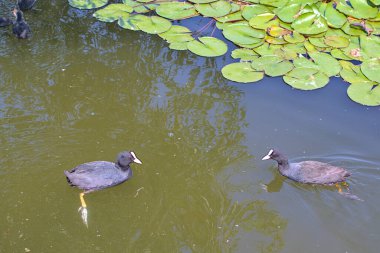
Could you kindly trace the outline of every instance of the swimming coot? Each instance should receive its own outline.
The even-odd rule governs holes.
[[[13,24],[13,28],[12,29],[17,38],[21,39],[25,39],[29,37],[30,37],[31,33],[29,26],[24,20],[22,11],[17,9],[14,9],[13,11],[13,15],[17,18],[16,19]]]
[[[278,169],[280,173],[284,176],[297,182],[315,184],[330,185],[341,182],[345,182],[347,177],[349,177],[351,174],[342,168],[330,165],[329,164],[316,161],[304,161],[297,163],[289,163],[287,158],[283,154],[276,150],[271,149],[267,155],[262,158],[262,160],[272,159],[278,162]]]
[[[20,9],[24,11],[25,10],[31,9],[35,3],[37,1],[35,0],[18,0],[18,5]]]
[[[64,171],[68,182],[70,185],[78,188],[84,190],[84,192],[80,193],[81,206],[79,210],[82,214],[82,219],[87,226],[87,206],[84,199],[84,195],[88,193],[117,185],[122,183],[129,179],[132,175],[132,171],[130,167],[131,163],[143,164],[132,151],[124,151],[118,155],[116,163],[104,161],[97,161],[81,164],[69,171]]]

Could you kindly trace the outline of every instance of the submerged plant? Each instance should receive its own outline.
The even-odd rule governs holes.
[[[114,3],[108,4],[108,0],[68,0],[71,6],[81,9],[91,9],[100,8],[92,16],[103,22],[117,22],[119,26],[125,29],[140,31],[158,35],[169,43],[169,48],[176,50],[188,50],[203,57],[215,57],[223,55],[228,51],[227,44],[221,39],[213,37],[214,31],[208,36],[198,36],[199,32],[192,32],[186,26],[173,25],[172,21],[181,20],[199,16],[210,18],[215,22],[210,22],[201,30],[212,26],[221,30],[224,37],[238,47],[231,52],[232,58],[241,60],[222,67],[222,73],[225,78],[237,82],[246,83],[257,82],[266,76],[283,76],[284,82],[296,89],[311,90],[321,88],[328,84],[330,77],[339,76],[351,85],[347,89],[348,96],[355,102],[369,106],[380,106],[380,36],[380,0],[269,0],[187,0],[183,1],[147,0],[122,0],[122,3]]]

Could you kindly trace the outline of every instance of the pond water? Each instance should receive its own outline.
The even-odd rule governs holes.
[[[311,92],[296,91],[284,84],[281,78],[267,78],[256,84],[238,84],[227,81],[221,76],[220,68],[232,60],[227,56],[214,59],[201,58],[189,52],[171,51],[159,37],[120,29],[116,25],[97,22],[91,17],[91,13],[70,8],[65,1],[38,1],[37,10],[24,13],[34,34],[31,40],[17,40],[7,28],[0,28],[0,200],[0,252],[280,252],[378,253],[380,202],[378,194],[380,190],[380,107],[368,108],[350,101],[345,92],[348,85],[336,78],[326,88]],[[83,224],[77,210],[80,204],[78,190],[68,186],[63,171],[85,162],[96,160],[114,160],[118,151],[133,150],[142,161],[142,165],[133,165],[134,177],[123,185],[87,195],[89,228]],[[345,167],[354,175],[348,180],[352,191],[365,201],[354,201],[339,195],[334,187],[301,185],[279,176],[274,162],[260,160],[273,146],[281,149],[295,161],[310,158]],[[10,5],[2,3],[0,14],[4,14]]]

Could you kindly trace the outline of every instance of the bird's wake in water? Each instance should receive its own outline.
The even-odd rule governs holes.
[[[81,206],[80,208],[79,206],[78,212],[82,213],[81,214],[81,217],[83,222],[86,226],[88,229],[88,212],[86,207]]]

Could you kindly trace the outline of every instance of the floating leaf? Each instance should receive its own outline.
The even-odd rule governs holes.
[[[265,55],[267,56],[262,56],[253,60],[251,65],[253,69],[260,71],[264,70],[266,65],[268,65],[278,63],[282,61],[282,60],[279,56],[273,55]]]
[[[352,0],[348,1],[344,0],[337,0],[337,9],[348,16],[354,17],[359,19],[364,18],[375,18],[378,13],[378,8],[374,6],[369,5],[366,0]]]
[[[272,45],[268,43],[264,43],[264,44],[254,49],[254,51],[258,53],[258,54],[262,56],[267,55],[275,55],[276,50],[280,49],[283,46],[277,45]]]
[[[369,56],[375,58],[380,58],[380,37],[372,35],[370,36],[366,36],[362,35],[361,37],[360,35],[360,46],[363,52],[367,54]]]
[[[145,13],[155,9],[159,4],[152,3],[146,4],[142,4],[133,0],[123,0],[123,3],[127,4],[125,5],[131,6],[134,10],[135,12],[140,13]]]
[[[230,25],[223,30],[223,35],[229,40],[237,44],[248,44],[257,43],[261,41],[261,39],[265,37],[265,33],[264,31],[255,29],[251,27],[247,24],[232,24],[234,25]]]
[[[198,14],[193,5],[185,2],[164,2],[159,5],[156,9],[156,13],[162,17],[174,20],[179,20],[188,18],[199,15]]]
[[[308,68],[304,68],[300,67],[302,68],[296,68],[291,71],[285,75],[284,74],[283,79],[286,83],[294,88],[302,90],[312,90],[321,88],[328,84],[329,80],[328,76],[327,76],[321,72],[317,72],[317,70],[316,69]]]
[[[146,19],[137,22],[137,26],[143,31],[150,34],[157,34],[162,33],[169,30],[171,26],[171,22],[164,18],[157,16],[151,16]]]
[[[109,4],[111,5],[107,5],[105,8],[97,10],[93,15],[94,17],[101,21],[106,22],[112,22],[119,19],[120,18],[128,18],[130,13],[133,11],[133,8],[125,4]]]
[[[288,4],[282,7],[275,10],[275,14],[283,21],[288,23],[292,23],[294,21],[301,9],[302,5],[298,3],[294,3],[292,4]]]
[[[187,0],[190,2],[199,4],[203,4],[210,3],[218,1],[219,0]]]
[[[244,61],[251,61],[259,56],[258,55],[255,51],[251,50],[253,49],[240,48],[238,49],[236,49],[231,52],[231,57],[235,59],[239,58]]]
[[[340,28],[345,24],[346,20],[347,20],[345,15],[338,11],[334,8],[334,3],[332,2],[330,2],[326,4],[326,8],[323,14],[327,21],[327,24],[331,27],[336,28]]]
[[[198,12],[202,15],[206,17],[219,17],[224,16],[230,13],[231,9],[232,8],[230,3],[228,1],[222,0],[220,0],[218,1],[206,4],[196,4],[195,7]]]
[[[348,87],[347,92],[348,96],[354,101],[363,105],[370,106],[376,106],[380,105],[380,87],[379,85],[373,86],[375,85],[371,82],[357,82],[353,83]]]
[[[361,71],[360,66],[354,64],[348,61],[344,61],[342,60],[340,61],[339,61],[342,67],[342,69],[340,73],[340,75],[345,81],[350,83],[361,82],[368,82],[369,80],[365,77]]]
[[[264,77],[264,73],[263,72],[259,72],[255,70],[251,67],[250,63],[246,63],[242,62],[243,63],[232,63],[227,65],[223,67],[221,71],[223,76],[227,79],[232,81],[245,83],[256,82],[260,80]]]
[[[199,42],[198,40],[194,40],[187,43],[188,50],[198,55],[206,57],[214,57],[224,55],[227,51],[227,45],[222,41],[216,38],[212,37],[199,37]]]
[[[315,69],[315,73],[316,72],[320,70],[320,68],[317,64],[310,60],[309,60],[303,56],[296,59],[294,59],[293,63],[296,68],[306,68]]]
[[[319,67],[321,72],[322,72],[328,76],[331,77],[331,76],[335,76],[339,74],[341,69],[341,66],[337,60],[329,54],[325,53],[317,52],[312,52],[308,54],[310,55],[310,56]]]
[[[288,1],[280,0],[260,0],[260,4],[269,6],[280,7],[286,4],[287,2]]]
[[[320,38],[320,37],[317,38],[313,37],[309,37],[309,39],[308,39],[310,43],[317,47],[323,47],[321,48],[328,47],[330,46],[324,43],[324,38]]]
[[[334,58],[339,59],[346,60],[350,60],[353,59],[348,57],[341,51],[343,50],[337,49],[333,49],[331,52],[331,54]]]
[[[294,67],[292,63],[288,61],[282,61],[282,62],[270,64],[266,65],[264,69],[266,75],[274,77],[276,76],[280,76],[284,75],[293,69],[293,67]]]
[[[270,11],[267,6],[261,5],[256,4],[254,5],[250,5],[244,6],[244,8],[242,12],[242,16],[248,21],[253,17],[258,15],[260,14],[269,13]]]
[[[136,15],[135,15],[128,17],[119,18],[118,23],[119,26],[125,29],[133,30],[135,31],[139,31],[140,29],[137,24],[149,18],[143,15],[138,14]]]
[[[99,8],[107,4],[108,2],[108,0],[69,0],[69,3],[72,7],[80,9],[92,9]]]
[[[288,34],[284,36],[284,40],[290,43],[299,43],[304,41],[305,39],[305,37],[299,33],[295,31],[291,31],[293,32],[290,34]]]
[[[230,22],[234,22],[244,20],[242,16],[242,12],[240,11],[236,12],[235,12],[222,17],[217,17],[216,20],[222,23]]]
[[[192,34],[190,30],[186,27],[177,25],[172,25],[169,30],[165,32],[158,34],[161,38],[165,39],[166,41],[170,43],[183,42],[187,42],[195,39],[190,35]]]
[[[187,42],[174,42],[169,44],[169,48],[175,50],[187,50]]]
[[[348,46],[350,42],[349,39],[346,38],[342,36],[327,36],[324,38],[324,42],[328,45],[335,48],[343,48]]]
[[[380,83],[380,58],[375,58],[368,60],[364,61],[361,65],[361,70],[364,75],[369,79],[378,83]]]
[[[318,34],[327,31],[328,28],[327,23],[325,19],[319,15],[315,13],[306,13],[301,15],[293,22],[291,26],[298,32],[302,34],[307,34],[311,35],[314,34]]]
[[[260,14],[256,16],[255,16],[249,20],[249,23],[253,28],[266,30],[269,27],[273,26],[277,26],[279,25],[279,21],[273,13],[263,13],[265,14]]]

